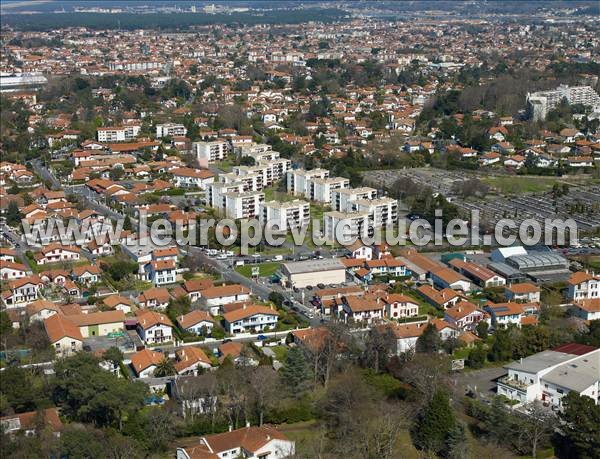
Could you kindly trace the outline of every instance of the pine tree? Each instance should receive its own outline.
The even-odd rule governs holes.
[[[417,352],[432,353],[438,352],[441,347],[441,339],[435,325],[431,324],[428,324],[423,333],[417,340],[416,348]]]
[[[426,406],[416,422],[413,432],[413,440],[417,448],[439,454],[446,449],[446,445],[451,433],[456,427],[456,421],[452,409],[450,405],[448,395],[443,391],[437,390],[431,400]]]
[[[281,369],[280,373],[286,386],[294,393],[301,392],[301,390],[308,382],[311,378],[311,369],[305,356],[303,350],[298,347],[293,347],[288,351],[284,365]]]

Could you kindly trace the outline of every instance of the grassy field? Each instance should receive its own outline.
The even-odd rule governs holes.
[[[277,190],[277,187],[270,187],[264,189],[265,197],[265,201],[269,201],[274,200],[281,202],[288,202],[298,198],[291,195],[285,192]]]
[[[267,263],[255,264],[249,264],[241,266],[236,267],[235,270],[239,273],[246,277],[250,278],[252,275],[252,267],[260,266],[260,276],[263,277],[269,276],[275,273],[280,267],[280,263],[274,262],[265,262]]]
[[[550,190],[555,183],[564,183],[564,180],[556,177],[541,177],[519,176],[507,176],[505,177],[493,177],[481,179],[482,181],[493,188],[497,189],[500,193],[505,194],[535,193],[544,192]]]

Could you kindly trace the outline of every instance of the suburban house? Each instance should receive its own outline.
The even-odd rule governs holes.
[[[282,433],[273,427],[265,425],[259,427],[246,425],[246,427],[219,434],[214,434],[201,437],[198,442],[189,446],[177,448],[176,459],[219,459],[243,457],[249,459],[281,459],[293,457],[295,453],[295,442],[290,440]]]
[[[149,310],[138,310],[136,313],[138,319],[137,332],[144,343],[149,344],[154,344],[172,341],[173,339],[172,329],[173,325],[169,318],[164,314]]]
[[[73,268],[71,272],[71,276],[73,280],[82,284],[87,285],[95,283],[99,281],[101,272],[98,266],[94,265],[86,265],[84,266],[77,266]]]
[[[562,398],[571,391],[590,397],[597,406],[599,402],[598,394],[600,389],[600,349],[582,344],[570,343],[551,350],[547,350],[516,361],[503,367],[509,371],[507,375],[497,380],[497,393],[521,403],[529,403],[539,399],[543,403],[560,410],[562,406]]]
[[[157,287],[163,285],[172,284],[176,282],[177,271],[176,262],[172,260],[155,260],[146,265],[148,273],[146,278]]]
[[[10,435],[23,434],[26,436],[32,436],[36,434],[36,430],[41,426],[48,429],[54,436],[59,437],[64,426],[59,417],[57,408],[53,407],[44,409],[40,411],[33,411],[22,413],[13,414],[0,418],[0,425],[3,433]]]
[[[131,360],[131,366],[138,378],[145,378],[152,377],[155,370],[165,357],[163,353],[153,351],[147,348],[145,348],[132,355]]]
[[[279,314],[276,310],[266,306],[252,304],[248,305],[244,304],[240,308],[227,312],[223,316],[224,326],[228,333],[241,333],[253,331],[261,331],[272,328],[276,326]]]
[[[182,293],[188,296],[188,297],[192,303],[200,299],[203,290],[205,290],[214,286],[212,279],[208,278],[202,279],[191,279],[184,282],[182,287],[183,291]]]
[[[204,303],[209,308],[211,315],[218,315],[223,305],[231,303],[243,302],[250,298],[250,291],[241,285],[237,284],[230,285],[226,285],[210,287],[201,291],[201,297]]]
[[[107,335],[121,332],[124,328],[125,314],[119,310],[98,312],[65,316],[65,319],[71,322],[78,327],[82,337],[86,338],[94,336],[107,336]]]
[[[386,325],[391,331],[396,339],[396,355],[400,355],[409,352],[414,352],[416,349],[416,344],[418,339],[423,333],[427,326],[427,322],[418,322],[420,323],[398,324],[394,324]]]
[[[244,366],[257,366],[259,362],[255,359],[251,357],[244,352],[244,344],[240,342],[228,341],[230,342],[223,343],[218,346],[217,352],[219,356],[219,362],[222,363],[226,359],[230,359],[235,365]]]
[[[131,312],[135,306],[133,302],[128,298],[123,297],[119,295],[111,295],[103,299],[102,304],[108,309],[121,311],[126,314]]]
[[[418,316],[419,310],[419,306],[413,298],[400,294],[390,294],[380,298],[385,307],[385,316],[391,319],[395,319]]]
[[[215,323],[213,318],[208,312],[201,310],[194,310],[186,314],[178,317],[177,321],[182,329],[190,333],[193,333],[199,335],[208,335],[210,334]]]
[[[18,279],[25,277],[31,272],[29,268],[23,264],[10,261],[0,260],[0,279],[4,281]]]
[[[540,301],[540,288],[532,283],[526,282],[521,283],[517,283],[505,286],[504,295],[507,301],[518,302],[527,302],[527,303]]]
[[[83,337],[79,328],[74,323],[67,319],[61,314],[54,314],[44,320],[44,325],[48,338],[58,357],[65,357],[82,350],[83,344]]]
[[[211,361],[204,351],[198,347],[190,346],[186,346],[176,351],[176,361],[174,365],[178,375],[197,375],[199,372],[199,368],[204,369],[208,369],[212,366]]]
[[[537,315],[539,311],[539,303],[518,303],[514,302],[500,303],[493,303],[489,302],[484,306],[484,310],[490,315],[492,324],[495,327],[507,326],[511,324],[521,327],[522,325],[526,324],[530,325],[534,317],[537,324]]]
[[[423,285],[417,288],[417,292],[424,297],[427,302],[438,308],[443,310],[455,305],[455,304],[463,298],[459,293],[454,290],[449,288],[438,290],[428,285]]]
[[[67,261],[71,262],[80,260],[80,249],[75,246],[64,246],[57,243],[53,243],[41,248],[39,253],[34,254],[38,265]]]
[[[600,277],[581,271],[580,272],[576,272],[571,275],[568,281],[567,295],[567,299],[575,301],[586,299],[600,298]]]
[[[445,315],[444,320],[459,330],[471,330],[475,328],[479,322],[486,318],[486,313],[467,301],[462,301],[445,310]]]
[[[32,275],[26,277],[8,282],[7,288],[8,289],[2,292],[2,299],[7,309],[24,306],[38,299],[40,290],[43,286],[43,283],[37,275]]]
[[[152,288],[142,292],[138,297],[139,306],[142,308],[150,308],[154,309],[165,310],[167,307],[171,298],[171,296],[166,288]]]
[[[576,316],[582,319],[587,321],[596,320],[600,320],[600,298],[590,299],[580,300],[576,302],[571,306]]]
[[[357,321],[362,321],[370,323],[374,320],[383,320],[385,309],[383,302],[378,301],[378,299],[372,296],[364,297],[349,296],[342,298],[340,314],[344,315],[346,319],[351,319]]]

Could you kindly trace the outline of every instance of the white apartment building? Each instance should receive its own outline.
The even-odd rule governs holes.
[[[208,189],[207,202],[211,207],[225,211],[226,207],[226,195],[229,193],[244,193],[243,184],[239,182],[229,183],[224,183],[216,182],[209,184]]]
[[[331,203],[332,199],[332,192],[335,190],[349,188],[349,179],[341,177],[330,177],[325,179],[315,178],[310,180],[308,198],[315,201],[325,203]]]
[[[277,225],[279,229],[284,229],[307,226],[310,221],[310,206],[308,202],[301,200],[295,200],[289,202],[269,201],[260,203],[260,222],[265,225],[269,222],[273,225]]]
[[[355,201],[356,210],[360,213],[367,213],[369,216],[369,224],[371,228],[375,228],[386,227],[395,223],[398,219],[398,201],[392,198],[384,197],[383,198],[368,200],[359,200]]]
[[[555,90],[545,91],[541,91],[527,94],[528,109],[534,121],[545,119],[549,111],[556,107],[565,98],[570,105],[579,104],[592,107],[595,110],[600,108],[600,97],[591,86],[576,86],[560,85]]]
[[[187,134],[187,130],[183,124],[169,123],[159,124],[156,127],[156,138],[180,136],[184,136]]]
[[[365,230],[370,234],[369,223],[369,214],[365,212],[347,213],[336,211],[324,212],[324,236],[327,241],[336,241],[341,244],[350,242],[353,239],[361,236]],[[336,237],[338,232],[340,237]]]
[[[232,192],[224,194],[225,200],[225,214],[230,218],[236,219],[249,218],[253,218],[259,216],[259,208],[261,203],[264,202],[265,196],[264,192],[247,192],[243,193],[235,192]]]
[[[206,167],[211,163],[224,160],[232,150],[229,142],[221,139],[222,140],[195,142],[192,145],[192,150],[196,157],[201,167]]]
[[[371,200],[377,198],[377,190],[369,187],[362,187],[358,188],[351,188],[337,189],[332,192],[332,198],[331,202],[333,209],[342,212],[351,212],[359,210],[358,209],[354,201],[363,200]]]
[[[599,404],[600,358],[600,349],[578,344],[567,344],[555,349],[541,352],[504,366],[509,374],[497,381],[497,393],[522,403],[528,403],[539,400],[558,409],[562,408],[561,399],[571,391],[590,397],[597,406]]]
[[[279,152],[273,151],[271,145],[265,144],[249,143],[251,144],[239,144],[234,147],[234,152],[237,156],[242,157],[247,156],[251,157],[255,160],[257,164],[266,162],[281,158]]]
[[[97,138],[99,142],[122,142],[129,141],[137,137],[141,129],[141,125],[127,125],[123,126],[101,127],[97,128]]]
[[[329,177],[329,171],[325,169],[315,169],[311,170],[298,169],[294,170],[289,170],[287,173],[286,182],[288,193],[298,196],[299,195],[308,197],[310,190],[310,181],[315,178],[319,178],[323,179]]]
[[[255,173],[249,173],[245,175],[238,175],[232,171],[231,173],[223,174],[219,175],[219,182],[228,184],[241,183],[243,187],[242,191],[262,191],[264,187],[263,182],[263,174]]]
[[[258,174],[262,175],[264,186],[271,186],[277,181],[283,178],[291,166],[291,162],[289,159],[275,158],[269,161],[253,166],[237,166],[233,167],[233,172],[240,176],[251,174]]]

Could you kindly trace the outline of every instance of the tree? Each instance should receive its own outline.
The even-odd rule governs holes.
[[[80,425],[68,425],[61,434],[60,441],[60,457],[67,457],[73,459],[81,459],[97,457],[105,457],[105,450],[106,444],[100,431],[92,428],[88,428]]]
[[[435,353],[439,351],[442,344],[440,336],[435,325],[430,323],[427,326],[421,335],[417,340],[416,347],[417,352],[430,353]]]
[[[487,352],[479,343],[476,347],[471,350],[468,357],[466,362],[469,367],[474,368],[482,368],[486,360]]]
[[[154,376],[159,377],[163,377],[168,376],[175,375],[177,372],[172,361],[165,357],[158,363],[154,372]]]
[[[456,428],[456,421],[446,392],[442,390],[437,390],[434,394],[431,400],[425,407],[421,413],[414,427],[412,435],[416,447],[423,450],[439,454],[445,449],[451,433]]]
[[[476,332],[477,336],[483,340],[486,340],[488,336],[488,332],[489,326],[487,322],[483,320],[477,324],[476,328]]]
[[[293,347],[288,352],[283,366],[280,371],[282,379],[286,387],[296,394],[302,391],[306,386],[312,375],[312,372],[305,355],[303,351],[300,347]]]
[[[593,399],[589,397],[580,395],[573,391],[562,398],[563,408],[560,417],[564,424],[562,428],[568,448],[572,450],[574,457],[585,458],[595,458],[600,457],[600,421],[600,406],[596,405]]]
[[[4,336],[12,332],[12,322],[6,311],[0,311],[0,336]]]
[[[468,446],[465,427],[461,422],[457,422],[455,427],[450,431],[446,440],[446,448],[442,455],[450,459],[464,459],[468,457]]]
[[[257,413],[259,421],[259,426],[263,425],[265,411],[271,407],[275,401],[279,399],[279,381],[277,373],[270,366],[259,366],[250,372],[249,377],[249,385],[251,392],[252,405]]]
[[[17,226],[21,221],[22,215],[19,209],[19,206],[15,200],[11,200],[8,205],[6,212],[6,223],[10,226]]]
[[[242,156],[240,160],[240,165],[245,166],[254,166],[255,164],[256,163],[254,158],[250,156]]]
[[[268,300],[275,304],[278,308],[282,307],[285,297],[279,292],[273,291],[269,293]]]
[[[556,424],[556,416],[550,411],[544,408],[540,401],[536,400],[525,407],[526,414],[521,415],[519,424],[520,426],[519,433],[520,437],[526,444],[527,453],[530,452],[533,459],[537,458],[538,447],[547,441]]]
[[[132,226],[131,219],[129,216],[130,215],[126,215],[123,222],[123,230],[126,231],[130,231],[132,230]]]
[[[93,423],[98,426],[109,426],[113,425],[121,429],[122,423],[126,416],[142,407],[147,390],[147,386],[140,381],[132,382],[124,378],[120,378],[100,367],[98,359],[89,353],[79,353],[74,356],[60,361],[55,364],[55,374],[52,393],[54,401],[62,406],[62,413],[74,420]]]
[[[107,360],[111,362],[115,365],[119,365],[123,360],[124,357],[122,352],[121,352],[119,348],[113,346],[109,348],[103,353],[103,359]]]
[[[363,361],[377,372],[384,368],[387,363],[389,357],[393,352],[394,348],[396,345],[396,339],[393,333],[389,327],[374,327],[369,330],[365,344],[365,350],[363,356]]]

